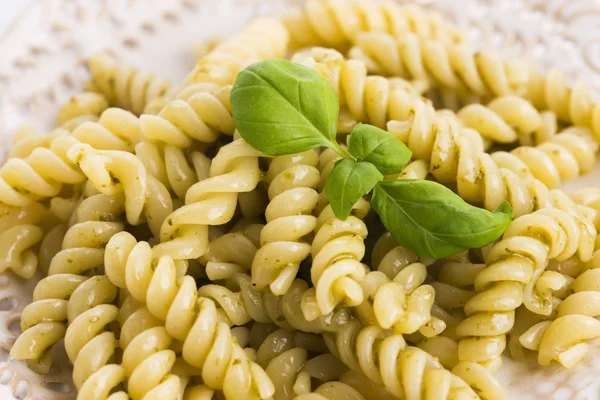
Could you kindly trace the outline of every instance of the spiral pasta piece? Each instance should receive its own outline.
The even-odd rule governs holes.
[[[83,92],[70,98],[68,102],[63,105],[59,111],[57,118],[57,125],[61,128],[71,131],[84,122],[88,121],[93,122],[97,122],[102,112],[109,108],[108,100],[102,94],[91,92]]]
[[[401,334],[395,334],[376,326],[362,326],[357,320],[347,324],[337,333],[327,333],[323,335],[328,347],[332,353],[354,371],[365,375],[376,384],[384,386],[388,391],[398,398],[413,399],[425,398],[430,399],[466,398],[479,399],[478,395],[458,376],[443,368],[439,362],[421,349],[407,345]],[[479,386],[482,397],[495,399],[503,398],[500,387],[492,386]]]
[[[206,262],[206,275],[212,281],[223,281],[226,285],[210,284],[204,285],[198,289],[198,294],[215,302],[225,319],[234,325],[243,325],[253,320],[259,323],[272,323],[282,328],[314,333],[320,333],[324,331],[335,331],[337,327],[345,323],[352,318],[349,310],[340,308],[334,311],[333,315],[321,316],[313,320],[307,320],[304,316],[301,309],[301,299],[308,289],[307,283],[301,279],[294,280],[285,294],[277,296],[269,289],[258,291],[252,283],[251,277],[248,273],[260,241],[252,236],[252,230],[262,229],[261,225],[251,225],[243,231],[226,234],[210,243],[208,252],[201,259]]]
[[[95,91],[106,97],[110,105],[127,110],[137,115],[141,114],[150,102],[165,95],[172,87],[168,80],[158,77],[148,71],[140,70],[132,65],[119,63],[114,57],[105,52],[98,52],[89,59],[89,66],[91,74],[91,79],[88,85]]]
[[[147,242],[138,242],[130,234],[121,234],[113,238],[107,249],[111,262],[107,262],[107,273],[110,280],[117,286],[128,290],[134,300],[146,305],[148,312],[162,324],[155,329],[163,329],[165,334],[183,343],[182,352],[183,359],[193,367],[201,369],[204,383],[212,389],[223,390],[227,398],[269,398],[272,394],[272,384],[263,370],[249,359],[232,334],[229,324],[224,321],[214,302],[200,293],[193,278],[185,274],[186,264],[180,261],[175,261],[167,256],[160,257],[154,269],[152,250]],[[139,399],[167,374],[175,360],[174,353],[169,353],[168,345],[163,349],[159,348],[156,353],[143,361],[135,354],[131,355],[140,361],[139,366],[125,370],[134,370],[129,375],[129,385],[142,385],[145,389],[139,392]],[[152,365],[161,365],[158,379],[141,382],[151,370]],[[135,336],[129,343],[129,346],[139,339]],[[138,335],[150,335],[147,330]]]
[[[450,43],[466,41],[465,37],[459,29],[443,18],[440,14],[422,9],[413,5],[400,5],[391,1],[379,3],[353,1],[347,2],[331,0],[310,0],[301,8],[295,8],[288,11],[283,17],[283,21],[290,35],[290,40],[293,47],[299,48],[311,46],[324,46],[337,48],[341,50],[348,47],[352,39],[361,31],[387,32],[398,38],[412,31],[421,39],[439,39]]]
[[[199,83],[211,83],[219,85],[229,85],[233,83],[238,73],[250,64],[259,61],[274,58],[285,58],[288,46],[289,34],[280,20],[272,18],[257,18],[248,24],[242,31],[228,39],[221,42],[209,53],[200,59],[195,67],[188,75],[184,81],[183,87]]]
[[[414,263],[406,266],[391,280],[383,273],[379,271],[369,272],[362,281],[362,285],[366,300],[355,308],[363,323],[379,326],[385,329],[392,329],[395,333],[410,334],[419,331],[427,337],[435,336],[445,329],[445,323],[432,316],[431,311],[435,297],[435,291],[432,286],[423,284],[427,275],[426,266],[420,263]]]
[[[367,400],[367,398],[363,397],[360,393],[350,386],[340,382],[329,382],[320,386],[313,392],[300,394],[293,399],[298,400]]]
[[[344,222],[329,214],[332,207],[328,206],[319,216],[311,251],[313,258],[310,277],[315,287],[308,290],[303,296],[301,305],[304,316],[309,320],[315,319],[320,315],[328,315],[340,306],[354,307],[364,302],[364,295],[361,283],[368,271],[368,267],[361,263],[365,250],[364,239],[367,235],[367,228],[363,221],[353,216],[348,217]]]
[[[240,139],[222,147],[212,161],[210,168],[210,177],[193,185],[186,194],[186,204],[169,215],[162,225],[160,235],[161,243],[156,246],[154,250],[157,254],[170,256],[175,260],[198,258],[206,252],[208,244],[208,225],[219,225],[229,222],[233,216],[237,206],[238,194],[250,192],[255,189],[261,179],[261,172],[258,166],[258,157],[265,156]]]
[[[80,142],[89,144],[98,149],[118,149],[128,151],[132,150],[132,144],[138,140],[139,132],[136,118],[131,114],[125,111],[117,109],[108,109],[102,113],[98,122],[85,122],[80,125],[70,134],[64,130],[56,131],[47,147],[34,148],[28,155],[29,144],[19,149],[19,155],[27,154],[25,158],[14,157],[9,159],[0,169],[0,202],[11,206],[24,206],[59,194],[63,184],[75,185],[85,181],[85,175],[68,159],[67,152],[71,146]]]
[[[39,203],[34,203],[30,205],[22,208],[18,207],[11,207],[0,203],[0,274],[9,269],[22,278],[31,278],[35,273],[39,262],[38,257],[34,249],[41,242],[45,232],[38,224],[47,213],[47,209]]]
[[[318,219],[311,215],[317,205],[318,195],[316,189],[320,181],[320,175],[317,167],[319,159],[316,151],[312,150],[301,154],[277,157],[273,159],[266,176],[266,180],[269,184],[268,193],[270,201],[265,212],[267,224],[261,231],[261,246],[256,255],[252,264],[252,283],[259,292],[268,287],[274,295],[284,295],[296,277],[301,262],[310,254],[311,246],[301,239],[314,231]]]
[[[422,81],[410,82],[400,78],[386,78],[379,76],[367,76],[367,66],[362,62],[357,60],[347,60],[336,50],[325,48],[311,48],[311,49],[297,53],[292,57],[292,61],[311,67],[320,73],[329,81],[337,95],[342,109],[347,109],[350,118],[346,117],[343,111],[339,114],[338,131],[345,132],[350,132],[354,125],[358,122],[370,123],[381,128],[385,128],[392,103],[390,98],[394,91],[400,90],[418,97],[426,87],[426,83]]]
[[[274,384],[275,390],[274,399],[278,400],[293,399],[295,395],[303,393],[310,393],[313,385],[312,380],[327,382],[340,378],[347,369],[342,363],[329,354],[317,355],[309,359],[308,350],[295,340],[298,335],[284,329],[279,329],[266,337],[257,351],[257,362],[262,365]],[[325,345],[319,342],[320,347]]]
[[[589,150],[578,155],[576,159],[572,156],[580,144],[584,146],[588,139],[575,139],[569,144],[565,144],[573,137],[569,130],[564,138],[559,134],[548,143],[544,143],[535,148],[527,147],[519,148],[513,153],[499,152],[491,155],[484,152],[485,143],[477,131],[462,127],[459,121],[454,117],[445,113],[436,113],[432,106],[423,102],[415,101],[406,109],[406,102],[401,120],[393,120],[388,123],[388,131],[402,140],[412,150],[414,158],[428,162],[430,173],[440,183],[456,185],[456,191],[464,200],[473,204],[480,204],[488,210],[494,210],[504,201],[509,201],[516,216],[521,216],[542,208],[556,206],[565,198],[564,193],[556,189],[550,191],[546,183],[553,184],[562,177],[566,179],[574,175],[568,171],[566,165],[575,168],[574,163],[578,161],[577,171],[586,171]],[[538,155],[537,160],[544,160],[550,168],[547,172],[537,164],[526,158],[526,152]],[[406,112],[413,115],[409,120],[401,121]],[[573,161],[561,167],[562,159]],[[551,152],[564,144],[560,153]]]
[[[47,373],[51,362],[51,347],[65,336],[67,323],[72,321],[79,315],[97,305],[110,303],[116,296],[116,289],[108,279],[101,275],[89,278],[89,274],[104,265],[104,247],[112,236],[124,229],[124,224],[120,222],[124,207],[124,200],[122,196],[107,196],[99,193],[86,199],[79,205],[79,209],[96,210],[101,204],[104,212],[100,213],[93,212],[81,213],[78,221],[68,229],[62,243],[62,250],[54,256],[48,270],[48,276],[37,284],[33,294],[33,302],[24,309],[21,319],[22,333],[11,349],[12,356],[21,360],[27,360],[29,365],[38,372]]]
[[[554,307],[555,314],[549,319],[530,325],[529,329],[520,335],[519,342],[527,349],[538,351],[538,362],[542,365],[546,365],[555,360],[567,368],[572,368],[583,358],[587,355],[589,346],[585,341],[600,337],[600,326],[596,318],[600,315],[599,301],[600,297],[600,269],[595,268],[597,261],[589,260],[588,264],[593,263],[592,268],[585,271],[569,283],[569,294]]]
[[[515,219],[504,235],[502,240],[491,248],[486,257],[487,267],[477,274],[474,283],[476,295],[467,302],[464,309],[467,316],[456,328],[457,334],[463,338],[459,344],[459,359],[481,363],[495,371],[501,363],[500,356],[506,345],[506,334],[513,327],[516,308],[523,304],[530,310],[541,315],[548,315],[552,312],[553,304],[550,291],[539,291],[537,285],[544,276],[546,267],[550,259],[564,260],[576,254],[583,260],[589,260],[592,255],[596,233],[577,217],[555,208],[547,208]]]
[[[528,73],[529,77],[526,98],[530,99],[535,106],[541,110],[549,110],[555,113],[560,121],[570,124],[589,128],[592,132],[596,140],[600,140],[600,108],[597,102],[593,98],[590,88],[585,84],[579,81],[570,87],[567,83],[565,77],[562,72],[554,69],[545,74],[535,66],[530,66]]]

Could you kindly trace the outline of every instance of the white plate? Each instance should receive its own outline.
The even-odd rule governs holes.
[[[58,106],[82,87],[87,74],[82,62],[98,49],[110,49],[127,61],[178,83],[194,63],[193,43],[214,33],[228,34],[240,29],[244,22],[253,15],[280,13],[292,0],[37,0],[27,7],[0,40],[0,164],[8,147],[10,135],[22,121],[31,121],[41,130],[52,129]],[[596,88],[600,88],[600,3],[594,0],[422,0],[418,2],[438,9],[459,24],[482,46],[498,48],[504,54],[532,58],[545,68],[549,65],[562,69],[571,79],[583,79]],[[70,370],[66,362],[58,363],[55,374],[45,377],[36,376],[21,363],[10,359],[7,352],[16,335],[9,327],[18,327],[19,314],[30,299],[34,281],[23,282],[10,275],[0,276],[0,398],[57,399],[75,398],[69,379]],[[573,370],[566,370],[559,367],[539,368],[532,359],[525,363],[506,360],[500,374],[514,399],[600,399],[600,343],[596,343],[590,355]],[[600,171],[598,167],[593,173],[566,186],[567,190],[599,183]],[[0,14],[4,15],[10,0],[0,0]]]

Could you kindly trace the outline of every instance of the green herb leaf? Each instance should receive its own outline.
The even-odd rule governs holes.
[[[336,163],[326,182],[325,191],[331,205],[334,213],[337,218],[344,220],[349,216],[353,206],[364,195],[370,192],[377,183],[383,180],[383,176],[372,163],[358,162],[351,158],[345,158],[336,162]]]
[[[232,90],[230,97],[234,122],[242,137],[255,148],[270,155],[281,155],[303,152],[319,146],[333,147],[337,152],[342,151],[336,141],[336,131],[339,106],[337,96],[328,82],[313,69],[284,60],[268,60],[251,65],[239,73]]]
[[[421,180],[391,180],[379,183],[374,189],[371,204],[380,217],[383,223],[399,243],[417,254],[433,258],[443,258],[473,248],[483,247],[500,237],[510,224],[513,215],[511,206],[504,202],[496,211],[492,212],[469,205],[457,195],[445,187],[434,182]]]
[[[384,175],[399,174],[412,156],[411,152],[403,142],[386,131],[372,125],[358,124],[354,128],[348,137],[347,142],[349,152],[358,159],[371,163],[376,166],[379,171]]]

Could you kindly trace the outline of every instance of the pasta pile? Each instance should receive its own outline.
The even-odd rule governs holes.
[[[600,188],[589,188],[568,196],[558,185],[592,170],[600,138],[600,109],[583,83],[568,87],[560,72],[543,73],[533,65],[474,50],[464,33],[431,10],[388,2],[309,0],[300,8],[290,10],[281,18],[259,18],[232,37],[215,41],[199,54],[199,62],[179,86],[101,53],[90,60],[91,79],[85,90],[63,106],[57,117],[57,128],[46,134],[24,125],[15,135],[9,159],[0,169],[0,272],[10,271],[25,280],[42,275],[21,318],[21,332],[10,353],[41,375],[52,370],[52,349],[62,339],[73,368],[73,381],[81,400],[168,399],[296,399],[300,400],[439,399],[509,399],[511,394],[494,378],[506,349],[516,359],[533,350],[542,366],[556,361],[569,369],[587,355],[587,341],[600,336],[600,259]],[[336,218],[323,187],[340,155],[329,149],[272,157],[253,148],[237,133],[229,97],[237,75],[251,63],[283,57],[318,71],[331,84],[339,100],[338,136],[343,138],[357,123],[368,123],[387,130],[406,144],[414,156],[402,172],[385,179],[428,179],[444,184],[470,203],[492,211],[507,200],[516,217],[498,242],[440,260],[421,257],[399,245],[372,212],[368,198],[359,199],[346,221]]]

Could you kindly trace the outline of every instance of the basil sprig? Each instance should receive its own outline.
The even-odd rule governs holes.
[[[349,216],[353,206],[362,196],[372,193],[371,204],[385,226],[400,244],[420,255],[432,258],[442,258],[473,248],[484,247],[502,235],[513,218],[512,208],[506,201],[494,213],[469,205],[451,190],[435,182],[420,180],[384,180],[384,175],[399,174],[412,157],[412,153],[399,139],[376,127],[364,124],[357,124],[347,139],[347,151],[338,144],[336,138],[339,107],[337,96],[327,81],[313,69],[283,60],[268,60],[251,65],[239,74],[231,93],[231,101],[233,118],[242,137],[256,149],[273,156],[303,152],[318,147],[329,147],[344,157],[336,163],[326,182],[325,191],[335,216],[343,220]]]

